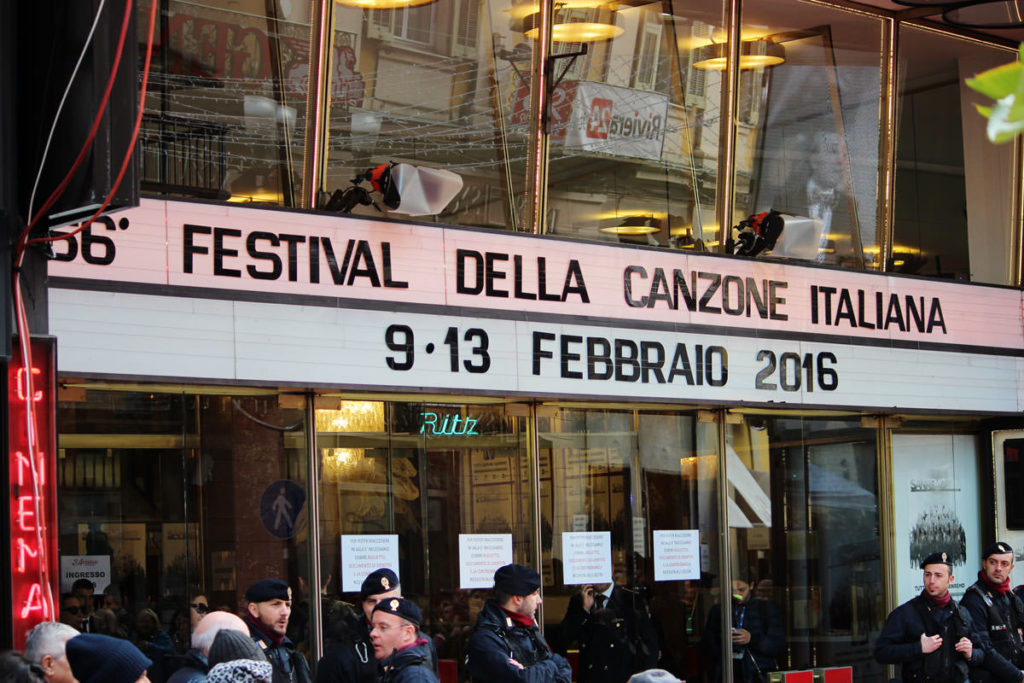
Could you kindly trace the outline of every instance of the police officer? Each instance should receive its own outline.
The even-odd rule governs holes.
[[[286,633],[292,607],[292,592],[287,583],[279,579],[265,578],[255,583],[246,590],[245,597],[248,602],[244,619],[254,642],[263,650],[273,668],[273,683],[311,683],[312,678],[306,658],[296,650]]]
[[[1022,629],[1024,625],[1024,603],[1010,590],[1010,575],[1014,566],[1014,551],[1006,542],[996,542],[985,549],[977,582],[969,586],[960,604],[968,610],[974,623],[981,635],[986,649],[984,668],[977,672],[976,681],[1024,682],[1024,646],[1022,642]]]
[[[534,617],[541,600],[539,593],[541,583],[539,574],[532,568],[517,564],[508,564],[495,571],[493,596],[486,601],[467,644],[466,668],[473,681],[492,683],[570,683],[572,676],[571,667],[564,658],[554,653],[543,638]]]
[[[915,681],[933,683],[963,683],[970,679],[970,669],[984,662],[984,653],[980,635],[974,631],[969,613],[954,601],[948,590],[953,579],[951,562],[947,553],[930,554],[922,563],[924,589],[921,594],[896,608],[888,617],[876,644],[874,654],[877,661],[884,664],[900,664],[903,682]]]
[[[438,678],[431,665],[431,652],[428,640],[420,635],[419,628],[422,621],[421,611],[414,602],[398,597],[391,597],[376,603],[372,615],[370,638],[373,645],[375,658],[381,663],[380,683],[438,683]]]

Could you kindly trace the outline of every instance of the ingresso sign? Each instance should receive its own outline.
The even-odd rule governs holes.
[[[51,329],[61,337],[61,372],[288,383],[373,389],[410,388],[549,396],[575,396],[717,403],[776,403],[867,408],[1020,412],[1024,338],[1021,291],[690,253],[294,212],[149,200],[70,242],[50,265]]]

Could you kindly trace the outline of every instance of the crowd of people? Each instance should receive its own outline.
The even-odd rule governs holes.
[[[61,621],[42,622],[29,633],[23,652],[10,651],[0,655],[0,683],[314,683],[308,660],[288,636],[293,606],[292,589],[281,579],[269,578],[254,583],[245,592],[245,610],[240,616],[226,610],[211,610],[204,596],[197,596],[189,603],[190,619],[163,631],[155,611],[143,608],[130,620],[114,594],[105,595],[103,607],[96,610],[93,584],[80,581],[61,601]],[[357,607],[338,603],[327,617],[327,651],[317,665],[317,683],[439,683],[436,641],[422,632],[423,616],[417,603],[403,597],[397,574],[384,567],[369,574],[362,583]],[[540,600],[540,575],[532,568],[512,563],[497,570],[490,597],[482,599],[475,626],[465,634],[466,670],[471,680],[490,683],[572,683],[573,673],[566,659],[547,644],[535,619]],[[619,675],[634,683],[682,683],[672,673],[652,667],[658,662],[658,639],[641,600],[628,589],[612,585],[584,587],[565,619],[564,638],[591,645],[584,659],[588,683],[613,683]],[[628,664],[616,667],[615,676],[606,675],[607,650],[617,645],[628,651]],[[188,649],[181,653],[176,631],[187,628]],[[624,637],[618,614],[632,612]]]

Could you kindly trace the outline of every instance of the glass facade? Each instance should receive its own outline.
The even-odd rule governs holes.
[[[586,587],[574,579],[574,535],[594,532],[608,543],[613,581],[630,595],[649,628],[644,639],[652,662],[688,680],[715,680],[727,665],[743,666],[722,636],[748,619],[748,608],[777,621],[777,644],[764,655],[780,671],[853,665],[856,680],[870,681],[884,675],[870,653],[886,613],[878,578],[883,575],[883,468],[889,459],[876,426],[854,414],[722,413],[716,411],[582,404],[370,397],[152,385],[119,386],[65,380],[58,409],[60,554],[64,563],[83,556],[110,559],[110,584],[92,604],[111,610],[116,629],[147,649],[156,663],[150,677],[162,681],[186,653],[195,604],[239,612],[245,587],[265,575],[284,577],[296,592],[289,634],[312,661],[335,646],[336,620],[358,607],[359,554],[375,567],[385,563],[371,554],[381,543],[396,551],[403,594],[418,603],[444,672],[461,677],[466,641],[489,590],[472,576],[471,539],[507,537],[514,561],[539,567],[543,582],[540,620],[550,643],[579,669],[589,662],[568,617],[573,597]],[[892,433],[892,487],[907,487],[923,452],[935,457],[935,471],[957,472],[957,485],[977,492],[977,447],[970,432],[953,434],[921,422]],[[700,572],[688,579],[667,578],[657,556],[666,548],[666,534],[692,534]],[[750,590],[754,601],[724,617],[722,596]],[[936,503],[907,498],[922,525],[935,524]],[[980,534],[977,518],[961,522],[973,544]],[[897,562],[899,575],[913,583],[915,574]]]
[[[309,38],[322,3],[296,0],[277,3],[162,0],[160,48],[146,107],[143,146],[143,190],[155,193],[409,218],[445,224],[534,232],[668,248],[724,252],[731,228],[750,215],[773,209],[789,215],[787,233],[772,255],[848,268],[882,270],[997,284],[1017,284],[1018,257],[1009,244],[1019,219],[1014,187],[1019,154],[1016,145],[994,147],[984,140],[985,120],[975,112],[962,81],[975,72],[1013,59],[1013,51],[899,22],[896,40],[890,39],[892,18],[800,0],[744,3],[741,17],[730,17],[726,2],[638,3],[613,8],[584,1],[554,11],[550,51],[540,50],[537,5],[509,0],[442,0],[410,4],[350,0],[331,3],[325,62],[309,58],[319,44]],[[455,173],[461,186],[443,208],[389,208],[365,172],[392,162]],[[740,59],[733,83],[725,59],[730,23],[739,22]],[[539,50],[548,56],[543,93],[536,77]],[[309,169],[322,169],[317,189],[301,190]],[[893,81],[899,82],[898,102],[889,107]],[[306,114],[317,100],[324,109]]]

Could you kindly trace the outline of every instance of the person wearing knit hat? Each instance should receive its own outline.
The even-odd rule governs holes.
[[[217,633],[209,650],[208,661],[211,668],[218,664],[231,661],[246,659],[258,661],[268,661],[266,655],[252,639],[243,634],[233,630],[222,630]]]
[[[881,664],[901,664],[903,681],[925,680],[937,683],[962,683],[973,678],[986,656],[981,635],[976,628],[968,611],[956,603],[948,591],[953,580],[951,556],[945,552],[934,552],[922,562],[924,588],[921,594],[902,604],[890,613],[875,644],[874,657]]]
[[[533,568],[510,563],[495,571],[493,596],[486,601],[467,644],[466,668],[473,680],[511,681],[528,680],[532,683],[571,683],[572,671],[567,660],[552,651],[544,639],[535,620],[535,613],[542,601],[539,590],[541,584],[539,575]]]
[[[67,641],[65,648],[72,673],[80,683],[148,683],[147,670],[154,664],[139,649],[126,640],[99,634],[80,634]]]
[[[292,606],[292,593],[288,584],[279,579],[267,578],[254,583],[244,593],[248,601],[245,618],[252,639],[264,652],[273,669],[273,683],[312,683],[312,678],[307,661],[286,635]]]
[[[206,679],[207,683],[273,683],[274,669],[268,661],[258,661],[250,659],[240,659],[216,664],[210,670]]]
[[[1020,634],[1024,628],[1024,605],[1021,600],[1011,589],[1011,574],[1014,567],[1014,551],[1008,543],[997,541],[986,548],[982,554],[982,567],[978,574],[978,580],[967,589],[960,604],[967,610],[981,635],[986,651],[983,669],[987,676],[978,676],[979,680],[989,680],[1017,683],[1024,680],[1024,645]]]
[[[381,683],[438,683],[438,676],[431,666],[430,641],[419,634],[419,626],[422,621],[421,611],[415,603],[399,597],[391,597],[377,603],[372,614],[371,640],[374,648],[374,656],[381,664]]]

